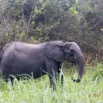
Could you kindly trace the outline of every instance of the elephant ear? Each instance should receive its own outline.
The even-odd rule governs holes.
[[[64,60],[64,54],[62,48],[62,47],[64,44],[64,42],[60,41],[50,41],[52,42],[47,42],[46,46],[45,47],[45,53],[47,57],[55,60],[59,62],[63,62]]]

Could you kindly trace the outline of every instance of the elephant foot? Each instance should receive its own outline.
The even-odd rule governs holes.
[[[72,77],[73,82],[76,82],[77,83],[81,81],[81,79],[79,77],[77,80]]]

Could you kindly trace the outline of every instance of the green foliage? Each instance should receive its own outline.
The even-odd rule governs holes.
[[[93,2],[89,2],[88,0],[61,0],[1,0],[0,5],[0,38],[2,38],[0,41],[1,46],[0,48],[7,42],[15,40],[26,41],[24,42],[32,41],[33,43],[33,39],[41,42],[56,39],[56,40],[60,39],[77,42],[83,49],[84,51],[93,53],[96,55],[100,55],[97,57],[101,57],[102,53],[103,35],[103,29],[102,31],[103,25],[103,18],[102,20],[103,12],[103,6],[102,1],[97,1],[93,0]],[[32,38],[32,40],[29,39]]]
[[[78,4],[76,4],[72,5],[69,9],[69,13],[74,16],[77,15],[78,15],[79,11],[77,9]]]
[[[101,81],[99,80],[103,79],[103,65],[102,64],[98,64],[96,68],[96,71],[93,77],[93,80],[96,81]]]
[[[98,103],[103,102],[103,92],[102,94],[103,86],[103,78],[100,79],[99,82],[95,79],[94,81],[93,78],[94,74],[98,73],[98,71],[103,69],[103,65],[101,64],[99,64],[96,66],[95,67],[96,70],[94,70],[94,67],[91,66],[92,70],[86,71],[81,82],[79,83],[74,83],[71,79],[71,78],[76,71],[74,71],[74,68],[70,68],[73,70],[65,71],[64,74],[65,78],[64,79],[64,85],[62,89],[59,84],[58,82],[56,85],[58,90],[54,91],[49,87],[49,80],[48,76],[46,76],[36,79],[30,78],[32,79],[26,80],[22,80],[18,81],[15,79],[13,87],[10,81],[7,83],[6,83],[1,80],[0,81],[0,102],[3,103]],[[87,66],[86,68],[88,68]]]

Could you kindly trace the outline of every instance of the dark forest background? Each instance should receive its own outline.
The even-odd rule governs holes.
[[[103,60],[103,0],[0,0],[0,49],[8,42],[17,40],[26,42],[31,43],[35,43],[53,40],[61,40],[74,41],[78,43],[82,50],[85,56],[86,63],[93,63],[93,61]]]

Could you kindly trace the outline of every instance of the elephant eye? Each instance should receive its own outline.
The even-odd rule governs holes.
[[[74,52],[74,50],[72,48],[71,51],[72,55]]]
[[[73,57],[74,55],[75,54],[71,53],[66,52],[66,54],[65,52],[66,56]]]

